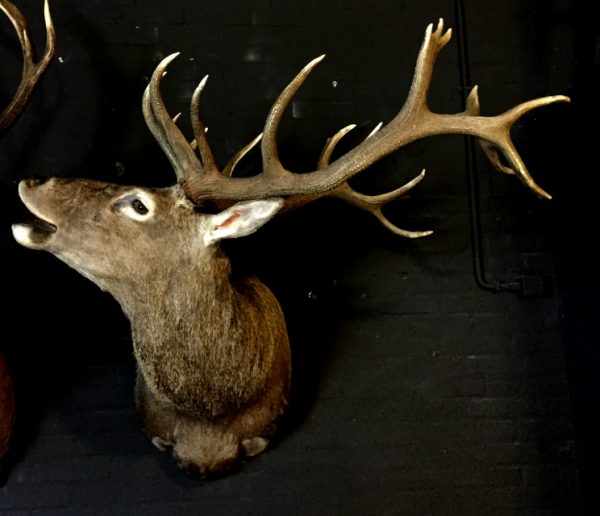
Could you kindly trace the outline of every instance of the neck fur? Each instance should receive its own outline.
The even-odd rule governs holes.
[[[263,284],[253,278],[233,285],[230,278],[230,261],[224,254],[217,250],[214,256],[192,266],[184,264],[139,289],[124,289],[128,294],[116,295],[131,322],[135,353],[140,372],[151,390],[157,398],[198,414],[200,406],[211,416],[225,413],[232,408],[252,401],[270,368],[264,366],[273,360],[273,339],[281,339],[285,332],[285,324],[277,302]],[[144,290],[151,287],[152,293]]]

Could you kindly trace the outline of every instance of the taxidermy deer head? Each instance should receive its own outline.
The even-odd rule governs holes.
[[[20,83],[14,96],[7,108],[0,115],[0,137],[10,129],[24,109],[28,102],[34,87],[52,59],[55,49],[55,33],[47,2],[45,3],[44,12],[47,36],[45,53],[40,61],[36,61],[34,54],[33,47],[29,38],[26,21],[18,9],[9,0],[0,0],[0,8],[6,15],[16,30],[22,49],[24,64]],[[14,422],[14,406],[12,382],[2,354],[0,352],[0,458],[6,453]]]
[[[180,466],[205,474],[224,470],[242,456],[252,456],[265,449],[287,402],[290,379],[290,354],[284,318],[277,301],[258,279],[232,280],[229,261],[219,246],[221,240],[245,236],[257,230],[279,212],[327,196],[339,197],[374,215],[390,230],[402,236],[417,237],[431,233],[402,230],[384,217],[382,206],[406,193],[422,179],[424,172],[403,187],[381,195],[367,196],[349,187],[348,180],[386,155],[415,140],[438,134],[458,133],[476,136],[494,165],[503,172],[513,174],[540,197],[550,198],[532,179],[510,139],[510,127],[530,109],[569,99],[562,96],[546,97],[521,104],[500,115],[491,117],[480,116],[476,87],[471,93],[464,113],[438,114],[428,110],[427,96],[436,56],[451,38],[441,19],[436,29],[429,25],[418,57],[414,79],[405,105],[391,122],[334,162],[330,162],[331,153],[341,137],[353,127],[346,127],[328,140],[314,172],[300,175],[286,170],[279,160],[276,135],[284,110],[322,56],[310,62],[284,90],[268,113],[261,144],[263,171],[251,178],[232,177],[235,165],[260,137],[236,154],[222,171],[216,165],[199,114],[200,98],[207,79],[202,79],[191,100],[191,117],[195,138],[190,144],[169,114],[160,93],[161,80],[177,53],[159,63],[142,98],[145,121],[178,175],[176,186],[158,189],[116,185],[81,179],[23,180],[19,186],[19,196],[38,221],[12,226],[15,239],[27,248],[47,250],[117,298],[130,321],[138,372],[136,399],[146,433],[160,450],[170,447]],[[207,204],[217,202],[228,207],[216,214],[205,211]],[[500,163],[500,152],[509,164]]]

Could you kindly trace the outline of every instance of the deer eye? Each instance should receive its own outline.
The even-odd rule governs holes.
[[[151,195],[144,191],[136,188],[136,191],[130,192],[115,200],[114,204],[114,208],[129,218],[141,222],[146,222],[152,219],[156,210],[156,204]]]
[[[142,201],[136,198],[131,201],[131,205],[132,207],[138,214],[143,215],[147,214],[149,210],[148,209]]]

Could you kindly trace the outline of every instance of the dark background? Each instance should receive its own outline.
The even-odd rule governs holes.
[[[593,513],[599,458],[598,373],[600,363],[594,329],[598,308],[595,189],[600,49],[597,7],[573,0],[277,1],[56,0],[51,5],[58,32],[58,55],[19,122],[0,144],[0,233],[3,329],[0,346],[8,357],[16,385],[18,420],[5,484],[0,490],[0,514],[570,514]],[[473,163],[460,135],[418,141],[373,167],[363,189],[376,192],[406,182],[425,167],[429,175],[410,197],[390,209],[390,217],[407,229],[434,229],[434,236],[411,241],[389,234],[369,216],[333,202],[312,206],[269,225],[259,234],[230,246],[238,270],[256,273],[278,294],[287,315],[294,352],[294,394],[279,438],[272,448],[227,478],[205,483],[188,479],[141,435],[133,404],[134,371],[128,323],[113,299],[50,255],[19,248],[12,239],[9,225],[27,216],[15,193],[18,180],[33,175],[87,177],[128,184],[169,185],[175,176],[143,122],[141,95],[155,64],[168,53],[182,50],[164,82],[163,92],[171,113],[184,112],[180,126],[187,128],[189,99],[199,78],[211,74],[202,107],[213,149],[221,164],[259,132],[273,100],[293,75],[313,57],[328,53],[288,110],[278,138],[285,166],[297,170],[312,170],[326,137],[348,123],[359,123],[363,135],[379,121],[391,119],[405,100],[425,26],[441,17],[454,29],[462,23],[467,39],[454,38],[438,59],[429,103],[436,112],[461,111],[465,70],[479,86],[483,114],[496,114],[532,97],[569,94],[574,102],[538,110],[518,124],[512,135],[533,176],[555,199],[541,202],[518,181],[493,171],[477,148]],[[467,170],[472,164],[479,182],[484,263],[488,281],[526,277],[534,287],[526,296],[480,290],[473,276]],[[20,52],[8,21],[1,19],[0,97],[4,106],[13,94],[20,72]],[[43,44],[42,1],[17,2],[29,20],[39,49]],[[241,167],[248,173],[261,167],[257,152]]]

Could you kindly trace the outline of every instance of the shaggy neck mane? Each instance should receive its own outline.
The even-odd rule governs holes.
[[[146,283],[127,290],[120,299],[124,310],[131,322],[136,342],[140,341],[153,341],[155,346],[160,346],[162,341],[173,343],[196,338],[208,344],[224,332],[233,329],[231,324],[236,324],[231,315],[237,311],[239,303],[239,294],[232,284],[230,278],[231,268],[229,259],[219,251],[216,256],[194,263],[180,263],[169,269],[160,272],[160,276],[150,278]]]
[[[213,256],[194,264],[182,264],[136,289],[123,289],[117,296],[131,322],[135,353],[141,373],[157,399],[184,407],[197,414],[199,409],[211,416],[222,414],[251,402],[254,397],[260,394],[257,390],[264,382],[265,370],[264,363],[272,361],[272,341],[280,335],[268,335],[269,321],[273,319],[273,298],[267,288],[255,279],[251,278],[232,285],[230,277],[231,268],[229,260],[219,249]]]

